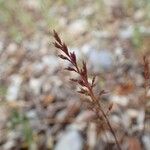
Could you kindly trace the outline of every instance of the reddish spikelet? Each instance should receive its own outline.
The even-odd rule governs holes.
[[[73,64],[76,65],[76,56],[74,52],[70,52],[70,58]]]
[[[59,36],[55,30],[53,31],[53,35],[56,41],[53,43],[55,47],[59,49],[63,52],[68,56],[69,56],[68,48],[67,48],[66,44],[62,42]]]
[[[87,71],[86,63],[84,61],[82,62],[83,66],[80,72],[83,77],[87,80],[88,80]]]
[[[61,45],[62,44],[61,40],[58,35],[56,31],[54,29],[53,31],[53,35],[56,41]]]
[[[92,79],[92,83],[91,86],[94,87],[95,85],[95,81],[96,77],[95,75]]]
[[[79,81],[76,79],[70,79],[70,81],[78,83],[77,82]]]
[[[56,42],[54,42],[55,47],[61,49],[62,48],[61,45]]]
[[[81,79],[79,79],[78,82],[78,84],[84,87],[85,86],[86,88],[86,86],[85,82]]]
[[[60,58],[66,60],[70,60],[65,56],[60,54],[60,55],[57,56],[60,57]]]
[[[82,88],[81,87],[79,91],[76,91],[81,94],[87,95],[88,96],[89,95],[88,91]]]
[[[77,72],[74,68],[70,67],[68,67],[64,69],[67,69],[65,70]]]
[[[99,102],[99,98],[100,97],[100,99],[102,95],[106,93],[103,89],[99,94],[99,97],[98,97],[96,97],[94,93],[93,88],[95,85],[95,77],[93,77],[92,82],[93,83],[89,83],[88,78],[88,74],[87,69],[86,62],[83,61],[82,64],[82,68],[78,68],[80,67],[78,66],[76,56],[74,52],[68,52],[68,49],[65,43],[64,44],[55,30],[54,31],[54,35],[53,35],[55,39],[54,46],[60,50],[60,51],[64,53],[58,56],[61,58],[61,59],[69,61],[72,65],[72,67],[67,67],[66,70],[75,72],[76,73],[79,75],[79,79],[69,79],[72,81],[80,85],[80,91],[79,89],[78,93],[82,94],[91,98],[91,101],[89,101],[89,105],[93,104],[92,105],[92,108],[91,108],[95,113],[96,114],[99,121],[104,120],[105,122],[108,126],[111,132],[115,139],[118,150],[121,150],[120,145],[118,141],[114,131],[108,118],[107,117],[107,113],[105,113]],[[110,110],[111,110],[111,107],[107,109]]]
[[[62,46],[62,50],[68,57],[69,55],[68,49],[65,43],[63,43]]]

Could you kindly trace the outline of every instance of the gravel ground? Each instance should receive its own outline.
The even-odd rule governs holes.
[[[109,118],[123,150],[149,150],[150,144],[150,122],[149,117],[150,89],[148,88],[146,94],[144,88],[143,63],[142,58],[144,54],[150,59],[150,52],[149,48],[150,36],[150,25],[149,18],[150,2],[141,0],[133,2],[129,0],[125,2],[119,0],[115,0],[112,4],[111,0],[102,1],[104,0],[96,1],[86,0],[80,1],[66,0],[46,1],[26,0],[16,1],[18,0],[6,1],[2,0],[0,7],[0,25],[1,32],[0,39],[0,137],[0,149],[5,150],[22,150],[26,149],[35,150],[71,150],[111,150],[116,149],[114,140],[110,132],[107,128],[97,127],[96,121],[93,121],[95,116],[86,106],[83,102],[86,98],[79,95],[75,92],[77,88],[75,85],[69,82],[69,78],[77,75],[63,71],[69,64],[60,60],[57,56],[57,52],[52,43],[54,40],[52,36],[52,30],[56,29],[67,44],[71,51],[74,51],[77,55],[79,64],[83,58],[87,63],[90,76],[97,75],[97,85],[96,90],[103,89],[109,92],[101,98],[105,110],[109,104],[113,103],[112,109],[109,115]]]

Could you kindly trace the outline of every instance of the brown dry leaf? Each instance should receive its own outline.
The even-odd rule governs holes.
[[[130,137],[129,139],[128,137],[128,142],[129,146],[128,150],[142,150],[142,149],[139,139],[135,137]]]
[[[116,86],[115,90],[118,95],[126,95],[133,92],[135,88],[134,83],[130,80],[125,83],[117,85],[117,88]]]
[[[43,98],[42,103],[42,104],[45,108],[46,107],[51,103],[54,101],[54,97],[51,95],[47,95]]]
[[[7,104],[10,108],[14,109],[15,107],[15,109],[27,106],[26,102],[20,101],[10,101],[12,102],[7,102]]]
[[[13,55],[8,57],[9,59],[9,57],[14,59],[15,61],[13,65],[12,64],[11,68],[9,68],[7,74],[8,76],[18,71],[18,70],[22,64],[23,61],[26,55],[26,51],[22,49],[20,50],[19,50],[13,54]]]
[[[69,106],[68,104],[67,112],[68,110],[68,115],[69,117],[73,117],[79,112],[80,108],[80,102],[78,101],[74,102],[72,102]]]

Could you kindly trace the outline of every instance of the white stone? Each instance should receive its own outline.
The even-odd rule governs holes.
[[[103,30],[99,31],[93,31],[92,34],[94,36],[97,38],[99,38],[104,39],[102,38],[106,39],[104,38],[110,38],[111,36],[110,32],[109,32],[105,30],[101,31]]]
[[[8,150],[12,149],[15,145],[15,142],[12,140],[10,140],[3,145],[3,150]]]
[[[76,20],[69,25],[68,28],[69,33],[73,34],[74,35],[78,35],[83,33],[83,31],[84,33],[87,27],[87,22],[85,20],[81,19],[77,20]]]
[[[54,72],[59,66],[60,65],[59,62],[59,58],[55,56],[47,56],[49,55],[42,57],[42,62],[45,66],[49,67],[50,72]]]
[[[136,118],[138,115],[139,114],[137,110],[133,109],[129,109],[128,108],[127,113],[131,118]]]
[[[147,93],[147,96],[150,97],[150,88]]]
[[[91,45],[87,44],[83,45],[81,48],[81,52],[82,50],[83,54],[87,55],[92,49]]]
[[[113,102],[118,104],[122,106],[127,106],[128,102],[129,104],[129,100],[126,96],[112,95],[111,100]]]
[[[64,133],[60,138],[57,143],[54,149],[55,150],[82,150],[83,148],[83,140],[81,136],[77,130],[69,130],[65,132]]]
[[[97,138],[96,140],[97,136],[96,133],[97,135],[96,130],[96,124],[92,122],[89,124],[87,135],[88,139],[88,141],[90,149],[94,149],[94,148],[96,144]]]
[[[34,94],[39,94],[40,92],[40,91],[42,84],[42,80],[37,78],[31,78],[29,82],[29,87],[30,87]]]
[[[17,49],[17,45],[14,43],[10,43],[7,48],[7,51],[10,53],[14,53]]]
[[[143,142],[145,147],[145,150],[149,150],[150,146],[150,134],[147,134],[143,136],[142,139]]]
[[[18,75],[13,75],[11,78],[11,83],[9,87],[8,88],[6,98],[9,102],[10,101],[17,100],[19,94],[20,86],[22,82],[22,77]]]
[[[133,26],[130,26],[124,29],[119,32],[119,37],[123,39],[128,39],[132,37],[134,29]]]
[[[95,72],[98,72],[102,70],[108,70],[112,68],[113,66],[113,57],[111,53],[107,51],[103,51],[105,50],[101,51],[91,51],[89,55],[89,62],[91,63],[92,67]]]
[[[27,117],[30,119],[35,119],[37,117],[36,110],[31,110],[27,112]]]
[[[88,16],[93,14],[94,12],[94,8],[89,6],[90,7],[85,7],[82,11],[82,15],[84,16]]]
[[[25,0],[24,3],[31,9],[38,9],[42,6],[40,6],[40,1],[34,0]]]

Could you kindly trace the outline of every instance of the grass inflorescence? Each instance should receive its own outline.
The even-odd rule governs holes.
[[[112,127],[110,120],[109,122],[108,114],[109,113],[105,112],[101,104],[101,96],[106,93],[105,92],[104,90],[101,91],[96,95],[93,90],[96,85],[96,78],[95,76],[93,77],[91,82],[89,82],[88,77],[89,79],[88,72],[86,62],[83,61],[82,63],[82,67],[79,67],[77,60],[76,54],[73,52],[69,52],[69,50],[67,46],[61,39],[57,33],[55,30],[53,33],[53,35],[55,39],[54,45],[59,51],[60,49],[61,54],[58,55],[60,58],[69,62],[72,64],[72,67],[69,67],[65,68],[66,70],[77,73],[79,76],[79,78],[77,79],[71,78],[70,80],[74,82],[78,85],[80,86],[80,90],[78,91],[77,92],[86,96],[89,96],[90,98],[88,102],[88,104],[91,109],[95,114],[97,118],[97,123],[99,124],[103,122],[104,122],[107,127],[108,125],[108,127],[112,134],[115,140],[116,145],[118,149],[119,150],[121,150],[121,147],[114,130]],[[110,111],[112,107],[112,104],[109,108],[108,106],[108,111]]]

